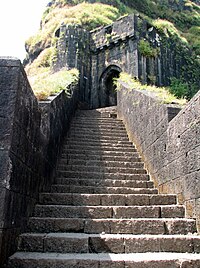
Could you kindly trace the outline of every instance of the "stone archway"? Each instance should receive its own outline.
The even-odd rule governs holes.
[[[114,83],[114,78],[118,78],[121,71],[122,71],[120,67],[116,65],[110,65],[110,66],[106,68],[106,69],[102,74],[100,78],[99,87],[99,99],[100,107],[104,107],[117,105],[117,96],[116,87]]]

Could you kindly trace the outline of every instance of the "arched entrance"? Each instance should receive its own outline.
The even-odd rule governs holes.
[[[114,78],[118,78],[120,74],[121,70],[122,72],[121,68],[116,65],[110,65],[110,66],[106,68],[106,69],[103,73],[100,78],[99,95],[99,99],[100,107],[105,107],[117,105],[117,94],[116,87],[114,83]]]

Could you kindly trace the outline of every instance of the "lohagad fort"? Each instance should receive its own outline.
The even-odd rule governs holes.
[[[38,101],[34,95],[21,62],[15,58],[0,58],[0,225],[0,267],[17,268],[45,268],[49,267],[86,268],[112,268],[200,268],[200,91],[182,108],[176,103],[164,104],[154,93],[128,86],[126,82],[121,82],[120,90],[116,90],[116,85],[113,81],[125,72],[140,80],[142,84],[155,84],[159,86],[168,86],[172,77],[180,77],[184,69],[184,76],[188,81],[192,81],[190,55],[191,51],[174,40],[168,39],[158,33],[156,29],[136,13],[116,20],[113,24],[90,31],[79,26],[62,24],[55,32],[57,53],[53,66],[54,71],[64,68],[77,68],[80,74],[78,84],[70,84],[68,92],[63,91],[43,101]]]

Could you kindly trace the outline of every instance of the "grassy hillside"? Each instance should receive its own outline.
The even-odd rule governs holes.
[[[55,54],[54,46],[56,42],[55,32],[62,23],[67,24],[73,24],[80,25],[89,30],[91,30],[97,27],[108,25],[123,15],[135,12],[138,13],[152,24],[161,32],[170,38],[174,36],[189,47],[193,52],[194,58],[200,61],[200,6],[198,0],[153,0],[155,1],[147,0],[98,0],[90,0],[86,1],[82,0],[52,0],[48,5],[41,19],[41,26],[37,33],[26,41],[25,45],[27,53],[27,58],[24,62],[27,64],[26,71],[33,81],[37,80],[37,75],[46,74],[50,75],[50,67]]]

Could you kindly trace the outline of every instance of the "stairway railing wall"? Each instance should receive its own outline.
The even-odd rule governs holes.
[[[187,213],[187,217],[197,218],[197,226],[200,231],[200,140],[200,90],[192,99],[181,111],[173,105],[166,105],[161,103],[149,93],[132,89],[128,90],[124,84],[122,90],[118,91],[118,116],[124,121],[131,140],[135,143],[143,158],[146,166],[160,193],[177,194],[179,204],[185,204]]]
[[[18,59],[12,58],[0,58],[0,266],[5,262],[8,256],[15,252],[17,243],[16,238],[26,227],[28,217],[32,215],[35,204],[38,200],[39,192],[48,189],[53,180],[57,158],[59,153],[63,138],[66,133],[69,126],[70,120],[76,108],[78,96],[78,90],[77,86],[73,86],[71,91],[72,93],[70,97],[66,95],[64,91],[57,96],[43,102],[38,103],[32,91],[21,63]]]

